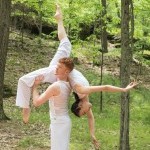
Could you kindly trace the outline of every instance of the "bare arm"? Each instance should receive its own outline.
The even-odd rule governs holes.
[[[109,85],[95,86],[87,86],[75,85],[75,90],[76,88],[77,93],[84,94],[88,94],[96,92],[104,91],[111,92],[126,92],[128,91],[137,85],[137,83],[135,82],[131,82],[126,88],[122,88],[114,86]]]
[[[50,97],[58,95],[60,93],[60,89],[54,84],[51,85],[47,88],[45,92],[40,95],[39,94],[38,89],[38,85],[34,85],[33,88],[33,104],[36,108],[37,107],[41,105],[47,101],[48,101]]]
[[[95,122],[92,110],[91,108],[86,114],[87,114],[88,121],[90,133],[92,140],[93,143],[96,149],[98,149],[100,145],[95,136]]]

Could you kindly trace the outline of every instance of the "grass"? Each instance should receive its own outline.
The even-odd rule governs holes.
[[[93,106],[92,108],[94,113],[96,124],[95,123],[96,129],[96,136],[99,140],[101,144],[101,150],[117,150],[119,145],[120,117],[120,110],[119,93],[115,94],[116,93],[105,93],[104,95],[103,108],[103,112],[100,112],[99,107],[99,94],[92,94],[90,97]],[[150,118],[149,119],[150,113],[149,114],[150,107],[149,102],[147,98],[149,98],[150,94],[149,90],[142,88],[131,90],[130,116],[130,145],[132,150],[149,150],[150,146]],[[70,147],[71,150],[95,150],[90,140],[89,132],[88,128],[87,119],[85,116],[81,118],[76,117],[70,113],[72,121],[72,129]],[[38,123],[48,127],[49,123],[49,116],[47,103],[41,107],[37,109],[33,109],[30,121],[32,125]],[[36,140],[33,135],[26,138],[23,138],[20,142],[19,146],[24,147],[31,147],[29,146],[38,147],[44,147],[44,141],[40,140],[40,137]],[[94,82],[96,78],[96,74],[93,73],[93,77],[90,71],[86,71],[87,75],[90,76],[90,82]],[[115,79],[112,80],[112,77],[106,76],[108,82],[114,82]],[[73,98],[70,97],[71,100],[69,106],[73,102]],[[116,80],[115,83],[119,83]],[[43,138],[46,139],[46,137]],[[48,144],[48,138],[47,140]]]
[[[49,109],[48,104],[45,104],[39,108],[35,109],[33,106],[30,119],[30,124],[26,125],[22,124],[21,112],[19,108],[15,107],[14,97],[9,99],[10,103],[4,100],[4,108],[7,115],[11,117],[12,121],[10,127],[17,122],[18,125],[17,130],[22,136],[18,138],[18,141],[16,145],[16,150],[26,150],[30,149],[35,150],[49,150],[50,141],[49,140]],[[95,118],[96,136],[101,144],[101,150],[117,150],[119,145],[120,123],[120,93],[103,93],[103,112],[100,112],[100,94],[96,93],[90,95],[90,102],[93,104],[92,109],[94,113]],[[130,108],[130,142],[131,150],[150,150],[150,105],[149,99],[150,95],[150,90],[140,86],[138,88],[131,91]],[[49,56],[53,57],[49,53],[49,47],[40,48],[30,47],[30,46],[25,50],[20,49],[16,50],[10,50],[8,54],[7,66],[6,67],[5,84],[9,85],[13,88],[13,93],[16,93],[15,87],[17,86],[17,81],[19,77],[27,72],[40,68],[49,64]],[[72,129],[70,145],[70,150],[95,150],[91,142],[89,132],[87,120],[85,116],[81,118],[76,118],[71,112],[70,114],[72,121]],[[100,76],[96,70],[88,68],[82,65],[78,65],[77,68],[86,76],[89,81],[91,85],[100,85]],[[103,84],[109,84],[119,86],[119,79],[115,77],[108,74],[105,74],[103,78]],[[119,51],[116,50],[106,55],[110,56],[112,55],[119,56]],[[55,45],[53,41],[53,48],[51,48],[51,53],[54,53]],[[74,100],[71,95],[70,100],[69,108]],[[81,55],[77,53],[75,56]],[[12,72],[12,70],[16,70]]]
[[[120,116],[120,105],[117,101],[117,104],[107,100],[104,103],[104,108],[103,113],[100,113],[99,108],[99,99],[94,93],[93,98],[94,99],[93,106],[93,110],[96,122],[96,136],[100,139],[102,147],[101,149],[104,150],[114,150],[118,149],[119,142]],[[146,99],[144,102],[141,98],[142,104],[143,105],[138,105],[134,100],[131,102],[130,111],[130,117],[131,115],[130,124],[130,143],[131,149],[138,150],[148,150],[150,147],[150,135],[149,137],[150,129],[150,125],[149,118],[150,114],[148,113],[150,108],[149,103]],[[72,132],[74,132],[72,139],[73,137],[75,140],[77,135],[80,141],[83,143],[79,142],[79,145],[78,145],[81,150],[85,150],[84,149],[88,150],[92,149],[92,147],[89,143],[90,139],[89,140],[89,134],[87,133],[88,127],[86,122],[87,122],[86,118],[84,118],[79,121],[75,118],[72,118],[73,121],[76,127]],[[139,90],[134,90],[131,94],[133,99],[135,94]],[[78,122],[80,122],[81,123],[77,126]]]

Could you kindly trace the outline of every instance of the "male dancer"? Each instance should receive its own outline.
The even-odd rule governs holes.
[[[68,76],[69,74],[72,70],[74,66],[73,61],[69,58],[63,58],[61,59],[60,59],[58,64],[56,70],[57,81],[50,85],[46,90],[46,91],[39,95],[37,87],[40,83],[40,82],[43,77],[43,76],[36,77],[33,87],[33,103],[36,107],[41,105],[47,101],[49,100],[50,114],[50,118],[51,122],[50,126],[51,146],[51,150],[69,150],[69,145],[71,129],[71,120],[69,116],[68,106],[68,102],[69,94],[71,93],[71,89],[70,85],[68,81]]]

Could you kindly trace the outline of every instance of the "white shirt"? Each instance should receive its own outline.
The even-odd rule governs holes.
[[[71,90],[71,88],[69,82],[67,82],[59,80],[60,81],[55,82],[54,84],[60,88],[60,94],[57,96],[53,96],[53,97],[49,99],[50,115],[51,116],[56,116],[54,115],[59,116],[66,115],[68,112],[68,105],[69,97]]]

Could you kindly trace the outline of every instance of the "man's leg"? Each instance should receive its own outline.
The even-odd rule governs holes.
[[[71,120],[69,117],[70,116],[64,116],[60,117],[59,115],[59,119],[57,116],[55,119],[55,120],[51,118],[50,130],[51,146],[51,150],[69,150],[69,144],[70,140],[71,128],[72,125]]]

